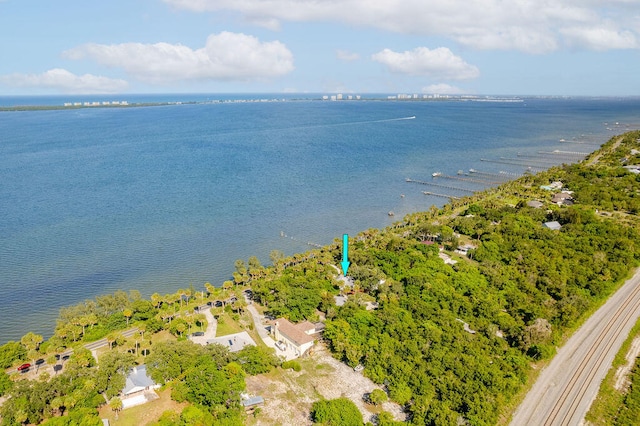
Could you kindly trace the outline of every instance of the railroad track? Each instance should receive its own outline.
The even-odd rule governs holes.
[[[640,269],[629,279],[567,342],[541,374],[525,399],[514,415],[511,425],[580,425],[597,393],[601,381],[609,369],[614,357],[640,314]]]
[[[574,419],[577,409],[585,395],[588,386],[595,377],[598,370],[602,366],[607,354],[611,349],[615,340],[619,335],[623,327],[640,307],[640,300],[628,298],[601,332],[598,340],[607,343],[591,348],[572,376],[568,386],[562,396],[557,401],[544,424],[546,426],[557,424],[570,424],[578,422],[585,416],[582,414],[579,419]],[[640,286],[634,290],[632,297],[640,292]],[[627,308],[631,306],[632,310]]]

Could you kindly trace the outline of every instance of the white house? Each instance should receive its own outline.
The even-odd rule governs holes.
[[[276,342],[281,342],[288,348],[292,349],[298,357],[303,355],[314,345],[314,338],[313,336],[316,332],[316,326],[309,321],[305,321],[296,325],[284,318],[280,318],[276,320],[272,329]]]
[[[141,365],[132,368],[126,378],[125,385],[121,393],[122,397],[123,409],[142,404],[159,398],[155,391],[155,390],[161,386],[157,384],[148,376],[145,365]]]

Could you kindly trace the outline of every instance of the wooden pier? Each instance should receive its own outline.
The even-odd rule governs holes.
[[[541,155],[529,155],[517,153],[517,158],[528,159],[535,162],[552,163],[557,163],[558,159],[557,157],[553,156],[553,157]],[[501,159],[505,159],[504,157],[500,157]]]
[[[517,158],[501,157],[498,159],[506,161],[511,161],[517,164],[522,163],[527,166],[534,166],[539,165],[543,167],[548,168],[558,164],[558,158],[550,159],[552,158],[546,160],[542,159],[537,160],[525,158]]]
[[[539,154],[548,154],[556,156],[576,156],[585,157],[589,155],[590,153],[579,152],[567,151],[553,150],[555,151],[538,151]]]
[[[436,193],[427,191],[423,191],[423,194],[431,196],[433,196],[451,199],[453,200],[457,200],[461,198],[459,197],[449,195]]]
[[[280,236],[283,238],[288,238],[299,243],[307,244],[308,245],[317,248],[323,248],[323,246],[322,245],[311,242],[305,242],[296,238],[292,236],[288,236],[284,231],[280,231]]]
[[[598,142],[581,141],[577,140],[561,140],[558,142],[562,143],[573,144],[594,146],[601,146],[602,144]]]
[[[520,177],[523,175],[520,173],[511,173],[502,171],[498,173],[484,172],[473,169],[469,169],[469,173],[492,177],[498,177],[504,179],[505,181],[514,178]]]
[[[433,177],[436,178],[441,178],[457,180],[476,183],[478,184],[487,185],[496,185],[501,183],[503,182],[487,181],[485,180],[472,178],[455,176],[439,174]]]
[[[415,180],[407,178],[406,182],[432,186],[447,189],[465,192],[472,193],[476,192],[476,191],[468,189],[451,186],[429,182]]]
[[[547,167],[537,166],[529,166],[525,164],[517,162],[501,160],[494,160],[481,158],[480,161],[494,163],[503,164],[514,165],[522,167],[526,167],[530,169],[534,169],[545,170],[546,168]]]

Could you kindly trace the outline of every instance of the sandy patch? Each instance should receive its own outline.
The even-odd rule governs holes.
[[[247,390],[250,394],[263,396],[265,402],[253,424],[260,425],[283,425],[300,426],[313,425],[309,415],[312,403],[322,398],[331,399],[342,397],[346,397],[354,402],[362,414],[365,422],[369,421],[381,409],[365,403],[363,399],[364,394],[380,387],[364,376],[331,356],[329,352],[321,345],[317,345],[314,349],[314,353],[309,357],[300,361],[304,368],[299,373],[291,370],[279,370],[270,374],[251,377],[247,377]],[[397,420],[405,420],[406,416],[399,405],[387,401],[381,408],[385,411],[392,413]]]
[[[621,392],[625,392],[630,385],[629,374],[635,363],[636,358],[640,355],[640,337],[636,337],[632,342],[631,346],[625,358],[627,362],[626,364],[618,368],[615,374],[615,381],[614,388]]]

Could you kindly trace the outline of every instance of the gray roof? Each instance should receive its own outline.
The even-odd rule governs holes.
[[[264,403],[264,400],[262,396],[255,396],[250,398],[242,400],[242,404],[244,407],[248,407]]]
[[[125,396],[130,393],[136,392],[150,386],[155,386],[156,384],[147,374],[146,365],[140,365],[132,369],[126,379],[125,387],[122,392]]]
[[[541,202],[536,200],[532,200],[527,202],[527,206],[534,208],[540,208],[544,206],[545,205]]]
[[[217,337],[213,339],[207,340],[207,344],[218,344],[226,347],[232,352],[236,352],[241,350],[248,345],[257,346],[253,340],[247,332],[243,330],[243,332]]]
[[[548,228],[553,230],[557,230],[561,229],[561,225],[559,222],[555,221],[552,221],[544,223],[544,226]]]

